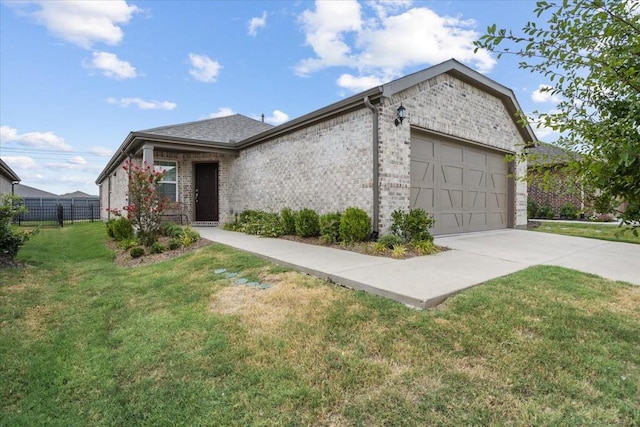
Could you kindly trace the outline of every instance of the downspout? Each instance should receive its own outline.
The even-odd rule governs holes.
[[[379,163],[378,136],[379,138],[378,124],[379,118],[377,109],[370,101],[369,97],[367,95],[364,99],[364,105],[373,112],[372,140],[373,162],[373,180],[372,184],[373,194],[372,235],[372,240],[377,240],[379,233]]]

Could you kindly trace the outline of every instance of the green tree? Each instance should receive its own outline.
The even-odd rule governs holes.
[[[6,194],[2,197],[2,201],[0,205],[0,257],[10,261],[14,259],[19,250],[30,237],[38,231],[25,232],[19,231],[12,229],[11,222],[17,215],[28,212],[21,197]]]
[[[619,0],[566,0],[560,3],[538,1],[534,10],[539,22],[529,21],[519,33],[490,26],[486,34],[476,41],[476,50],[481,48],[496,52],[499,58],[504,54],[511,54],[522,58],[519,67],[544,76],[550,83],[544,90],[561,99],[554,112],[534,112],[540,123],[560,133],[558,144],[567,150],[578,154],[567,162],[567,173],[579,177],[585,187],[599,190],[618,200],[627,202],[633,207],[640,205],[640,2]],[[638,228],[640,209],[628,209],[622,219]]]

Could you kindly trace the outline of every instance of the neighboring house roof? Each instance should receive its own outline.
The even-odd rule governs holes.
[[[98,198],[99,196],[94,195],[90,195],[81,191],[75,191],[75,192],[63,194],[58,197],[61,198]]]
[[[14,187],[15,194],[23,198],[27,197],[40,198],[58,198],[58,195],[48,192],[32,187],[21,184],[19,184]]]
[[[156,148],[169,150],[212,151],[227,152],[234,153],[243,148],[268,141],[274,138],[300,129],[322,120],[364,107],[364,99],[368,99],[370,103],[379,103],[381,98],[388,97],[441,74],[447,73],[467,83],[491,94],[502,100],[507,110],[516,122],[516,113],[521,110],[512,90],[496,82],[451,58],[445,62],[360,93],[275,127],[241,115],[237,115],[152,129],[145,131],[130,133],[96,180],[98,185],[121,164],[129,155],[139,152],[145,142],[151,142]],[[528,124],[524,126],[517,126],[522,137],[528,144],[535,144],[538,140]]]
[[[538,142],[535,146],[528,148],[527,155],[529,166],[538,165],[559,165],[567,163],[570,159],[575,158],[570,152],[562,148],[552,144],[542,142]]]
[[[20,179],[16,173],[1,159],[0,160],[0,174],[6,177],[9,181],[14,182],[18,181],[19,183]]]

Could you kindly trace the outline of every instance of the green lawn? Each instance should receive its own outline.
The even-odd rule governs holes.
[[[557,267],[539,266],[476,287],[454,296],[436,310],[416,311],[389,300],[346,289],[272,265],[258,258],[216,244],[164,263],[129,269],[113,267],[113,254],[102,245],[107,233],[99,223],[43,230],[29,241],[19,256],[32,267],[0,270],[0,426],[271,426],[275,425],[396,426],[432,425],[595,426],[632,426],[640,423],[640,288]],[[265,290],[240,285],[213,271],[219,267],[274,286]]]
[[[622,227],[610,224],[590,223],[579,224],[575,223],[551,222],[541,222],[539,227],[532,229],[536,231],[573,236],[599,239],[612,241],[632,243],[640,244],[640,237],[633,234],[631,227]]]

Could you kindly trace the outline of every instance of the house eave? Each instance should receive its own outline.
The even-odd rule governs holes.
[[[17,174],[3,161],[0,158],[0,173],[3,175],[7,176],[12,183],[15,182],[20,182],[21,180]]]
[[[143,132],[131,132],[105,167],[95,182],[99,185],[103,181],[128,157],[134,155],[139,155],[144,144],[150,143],[154,145],[154,149],[165,150],[163,151],[198,152],[233,154],[238,153],[235,144],[206,141],[175,137],[157,135]]]

